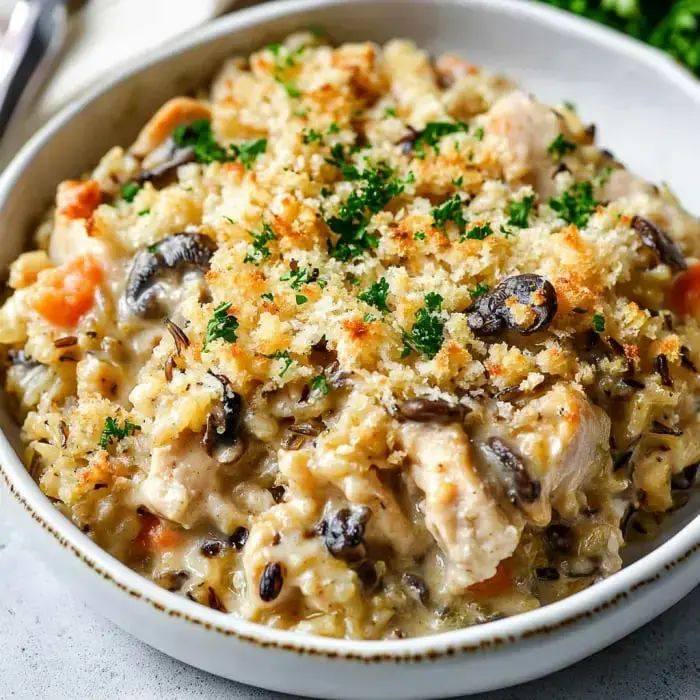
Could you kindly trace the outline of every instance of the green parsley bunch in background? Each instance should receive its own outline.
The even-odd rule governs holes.
[[[538,0],[545,3],[556,6],[615,28],[667,52],[694,72],[700,76],[700,0]]]

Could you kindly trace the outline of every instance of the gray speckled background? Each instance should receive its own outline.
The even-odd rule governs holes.
[[[282,700],[283,696],[220,679],[174,660],[144,645],[84,606],[54,576],[44,563],[35,560],[19,528],[1,512],[4,493],[0,495],[0,698],[31,699],[109,700],[113,699],[168,700],[175,698]],[[627,700],[688,700],[700,698],[700,587],[671,610],[626,639],[571,668],[523,686],[473,697],[477,700]]]

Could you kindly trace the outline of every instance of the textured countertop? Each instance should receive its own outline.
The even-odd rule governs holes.
[[[94,700],[129,699],[148,700],[177,698],[281,700],[283,696],[220,679],[174,660],[144,645],[81,604],[41,561],[36,561],[20,528],[8,520],[1,507],[6,493],[0,493],[0,698]],[[478,696],[477,700],[642,700],[697,700],[700,696],[700,587],[671,610],[626,639],[571,668],[523,686]]]

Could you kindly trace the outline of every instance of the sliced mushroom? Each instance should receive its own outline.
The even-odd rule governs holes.
[[[530,476],[521,458],[517,455],[501,440],[497,438],[491,438],[488,442],[488,448],[497,460],[497,469],[499,478],[505,489],[508,499],[515,505],[530,504],[537,500],[541,492],[540,482]]]
[[[427,422],[448,423],[458,421],[462,419],[466,411],[465,407],[442,400],[431,400],[420,398],[416,398],[400,404],[399,413],[403,418],[418,422]]]
[[[228,379],[224,376],[210,372],[211,375],[221,382],[223,389],[222,402],[208,415],[204,434],[201,441],[202,447],[221,464],[230,464],[238,460],[242,455],[245,449],[245,443],[241,436],[241,432],[243,413],[243,400],[240,394],[233,390]]]
[[[217,248],[215,242],[207,236],[196,233],[178,233],[167,237],[152,245],[142,249],[134,256],[125,293],[125,302],[130,312],[142,317],[158,314],[157,296],[158,290],[157,278],[167,271],[194,269],[204,272],[208,269],[211,258]]]
[[[468,325],[477,336],[485,336],[494,334],[502,330],[513,330],[525,335],[544,330],[548,327],[557,312],[558,304],[555,290],[551,283],[540,275],[532,274],[524,274],[508,278],[477,300],[465,311]],[[522,314],[523,318],[515,318],[513,308],[515,306],[528,307]]]
[[[654,223],[646,218],[639,216],[635,216],[632,221],[632,228],[639,233],[643,244],[652,250],[661,262],[667,265],[674,271],[687,270],[687,263],[683,254],[671,237]]]
[[[163,185],[168,177],[173,174],[176,169],[182,165],[192,162],[196,160],[194,148],[190,147],[178,147],[171,138],[166,143],[151,154],[146,162],[148,163],[149,167],[142,170],[134,179],[137,183],[142,184],[149,181],[159,186]]]
[[[324,524],[324,539],[326,547],[333,556],[348,561],[356,561],[364,557],[364,550],[363,541],[365,533],[365,527],[371,515],[370,509],[364,506],[354,509],[342,508],[332,515]]]

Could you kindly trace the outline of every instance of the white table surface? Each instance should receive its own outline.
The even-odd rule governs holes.
[[[20,523],[10,522],[1,505],[8,494],[0,491],[0,699],[63,700],[139,700],[228,699],[280,700],[283,696],[220,679],[172,659],[144,645],[86,607],[54,575],[43,562],[35,560]],[[670,611],[621,642],[571,668],[523,686],[478,696],[477,700],[695,700],[700,699],[700,587]]]

